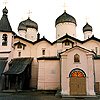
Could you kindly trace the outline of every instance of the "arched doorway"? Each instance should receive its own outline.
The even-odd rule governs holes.
[[[69,75],[70,79],[70,83],[69,81],[70,87],[70,95],[86,95],[86,75],[84,71],[78,68],[75,68],[77,69],[73,69],[70,73]]]

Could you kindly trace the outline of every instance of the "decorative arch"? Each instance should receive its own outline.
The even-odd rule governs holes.
[[[86,77],[86,74],[85,73],[82,69],[76,68],[72,70],[69,75],[70,79],[72,77]]]
[[[2,37],[2,46],[7,46],[7,38],[8,38],[7,34],[3,34]]]
[[[74,57],[74,62],[80,62],[80,56],[77,54],[75,54]]]

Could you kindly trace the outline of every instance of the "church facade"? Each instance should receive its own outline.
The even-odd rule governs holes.
[[[83,41],[76,38],[76,31],[77,23],[75,18],[64,11],[64,13],[57,18],[55,22],[56,34],[56,40],[53,42],[51,42],[44,37],[40,39],[40,35],[38,31],[38,24],[29,18],[19,23],[18,30],[19,35],[16,34],[12,29],[7,15],[8,11],[6,7],[3,10],[3,14],[0,21],[0,69],[1,67],[0,75],[1,79],[0,80],[0,89],[3,90],[20,90],[31,89],[35,88],[38,90],[60,90],[62,96],[71,95],[77,95],[75,96],[82,95],[95,95],[100,92],[100,72],[99,74],[100,68],[100,39],[95,37],[92,33],[93,29],[92,30],[92,26],[87,23],[86,24],[83,28],[84,39]]]

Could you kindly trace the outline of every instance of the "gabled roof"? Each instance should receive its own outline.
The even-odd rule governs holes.
[[[19,44],[24,45],[22,46],[26,46],[27,45],[19,41],[13,44],[15,45],[15,46]]]
[[[47,39],[43,36],[43,38],[36,40],[38,41],[33,42],[33,44],[35,44],[42,41],[45,41],[52,45],[52,43]]]
[[[33,44],[33,42],[28,40],[27,39],[17,35],[15,35],[14,38],[18,38],[25,41],[30,43]]]
[[[29,40],[24,38],[17,35],[15,36],[14,37],[14,38],[18,38],[30,43],[34,45],[37,43],[42,42],[40,41],[45,41],[52,45],[54,43],[52,43],[44,37],[33,42]]]
[[[18,38],[30,43],[33,44],[33,45],[42,41],[46,41],[50,44],[52,45],[59,42],[60,40],[60,42],[64,42],[65,40],[69,38],[69,39],[73,40],[72,43],[74,41],[82,44],[87,42],[91,40],[96,40],[94,41],[100,42],[100,39],[99,39],[95,37],[94,36],[94,35],[86,40],[82,41],[67,34],[62,37],[58,39],[53,42],[51,42],[47,39],[44,37],[33,42],[20,36],[16,35],[15,34],[14,38]],[[71,41],[70,40],[70,42],[71,42]]]
[[[93,37],[91,37],[86,40],[84,40],[82,41],[67,34],[62,37],[53,42],[53,44],[59,42],[57,41],[64,42],[62,40],[66,38],[67,39],[68,38],[80,43],[82,43],[82,44],[87,42],[91,40],[96,40],[94,41],[100,42],[100,39],[96,38],[93,34],[92,36]]]
[[[100,42],[100,39],[96,38],[93,34],[92,37],[88,38],[88,39],[83,41],[83,43],[87,42],[91,40],[96,40],[94,41]]]
[[[53,44],[59,42],[57,41],[61,41],[66,38],[69,38],[77,42],[81,43],[84,42],[80,40],[71,36],[66,33],[67,34],[53,42]]]
[[[82,47],[76,45],[76,46],[73,47],[69,49],[67,49],[64,51],[59,54],[61,54],[67,51],[67,52],[73,49],[78,48],[87,52],[91,52],[91,53],[95,54],[95,52],[89,50]]]

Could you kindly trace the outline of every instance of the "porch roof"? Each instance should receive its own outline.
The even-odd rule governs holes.
[[[4,73],[6,75],[16,75],[20,74],[26,69],[27,65],[31,64],[31,63],[33,59],[31,58],[15,58],[17,59],[12,59],[9,64],[10,67],[9,70]]]
[[[95,55],[92,57],[96,60],[100,59],[100,55]]]
[[[0,77],[3,72],[5,68],[7,61],[7,59],[0,58]]]

